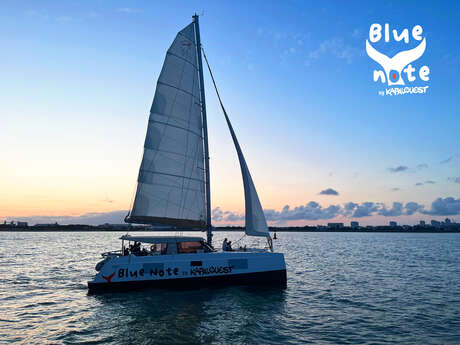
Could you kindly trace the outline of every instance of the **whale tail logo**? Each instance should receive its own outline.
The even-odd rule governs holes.
[[[427,39],[423,38],[422,42],[416,47],[412,49],[400,52],[391,58],[383,54],[378,51],[366,40],[366,51],[369,57],[378,63],[383,67],[387,79],[388,85],[405,85],[403,78],[401,76],[402,71],[405,66],[421,57],[425,51],[426,47],[426,40]]]
[[[110,283],[112,279],[115,275],[115,273],[114,271],[111,275],[107,276],[102,275],[102,278],[106,280],[108,284],[109,283]]]

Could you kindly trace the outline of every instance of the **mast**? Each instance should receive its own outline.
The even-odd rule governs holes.
[[[199,77],[200,89],[201,106],[202,116],[203,130],[204,142],[204,152],[205,160],[204,164],[205,170],[205,184],[206,190],[205,195],[206,199],[206,220],[207,242],[210,246],[212,243],[212,236],[211,213],[210,181],[209,156],[208,136],[207,127],[207,119],[206,110],[205,95],[203,73],[202,63],[201,46],[198,15],[196,14],[192,17],[195,28],[196,42],[196,50],[198,58]]]

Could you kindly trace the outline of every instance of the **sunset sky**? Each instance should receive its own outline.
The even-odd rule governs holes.
[[[26,219],[32,222],[120,222],[133,197],[151,102],[166,51],[178,31],[190,23],[194,12],[199,13],[202,40],[224,102],[240,142],[270,224],[323,224],[328,222],[357,220],[364,224],[387,224],[389,220],[412,224],[422,220],[452,218],[460,222],[460,110],[458,85],[460,78],[460,4],[448,2],[384,2],[226,1],[0,1],[1,80],[0,87],[1,150],[0,177],[0,219]],[[423,56],[411,64],[417,68],[428,65],[431,79],[424,83],[418,78],[411,86],[430,86],[424,95],[379,96],[378,91],[389,87],[373,81],[373,70],[382,68],[366,54],[365,44],[372,23],[390,23],[390,31],[422,25],[427,46]],[[211,163],[212,202],[216,224],[241,224],[244,205],[242,181],[236,154],[208,74],[205,72]],[[375,48],[390,56],[420,44],[411,37],[409,43],[397,42],[391,37],[390,43],[378,42]]]

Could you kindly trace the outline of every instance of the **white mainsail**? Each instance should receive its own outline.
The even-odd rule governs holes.
[[[232,137],[237,153],[239,160],[243,181],[245,200],[245,234],[252,236],[258,236],[267,237],[269,240],[270,248],[272,249],[271,240],[266,220],[257,192],[251,176],[243,154],[235,133],[232,126],[224,106],[217,88],[214,77],[211,70],[206,56],[203,50],[203,54],[207,64],[219,101]]]
[[[132,209],[127,219],[128,222],[141,223],[154,223],[205,228],[206,223],[205,184],[202,123],[196,40],[194,25],[192,23],[178,33],[167,53],[161,73],[158,80],[151,110],[144,147],[144,153],[139,173],[136,194]]]

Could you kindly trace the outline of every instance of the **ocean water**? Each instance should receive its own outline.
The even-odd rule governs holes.
[[[25,232],[10,233],[0,232],[0,343],[93,344],[373,344],[460,344],[460,234],[340,233],[279,233],[274,246],[285,253],[288,272],[288,286],[286,290],[237,287],[188,291],[148,290],[129,293],[114,293],[88,296],[86,283],[92,276],[101,252],[119,248],[118,232],[35,233]],[[236,241],[242,233],[216,233],[214,239],[219,245],[224,236]]]

